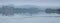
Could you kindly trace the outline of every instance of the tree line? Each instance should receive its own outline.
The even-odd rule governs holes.
[[[60,14],[60,8],[56,9],[48,8],[44,11],[47,13],[56,13]]]
[[[0,15],[1,13],[4,17],[5,14],[5,16],[14,15],[15,13],[19,14],[24,13],[29,13],[32,17],[32,14],[36,14],[40,12],[40,9],[36,8],[31,8],[33,7],[29,8],[15,8],[12,6],[2,6],[2,8],[0,8]]]

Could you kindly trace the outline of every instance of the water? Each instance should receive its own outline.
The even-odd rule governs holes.
[[[44,13],[32,14],[32,16],[29,16],[31,15],[27,13],[25,14],[16,14],[13,16],[1,16],[1,13],[0,16],[0,23],[60,23],[60,15],[55,13],[48,14],[43,12]]]

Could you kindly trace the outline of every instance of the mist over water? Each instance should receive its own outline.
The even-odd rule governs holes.
[[[60,23],[60,0],[0,0],[0,23]]]

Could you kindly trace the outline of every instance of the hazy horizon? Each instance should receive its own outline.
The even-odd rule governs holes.
[[[0,0],[0,5],[5,5],[9,4],[20,5],[27,5],[25,4],[29,5],[33,5],[44,6],[60,6],[60,0]]]

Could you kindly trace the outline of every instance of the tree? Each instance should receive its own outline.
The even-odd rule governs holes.
[[[50,8],[48,8],[44,11],[47,13],[51,13],[52,11],[52,9]]]

